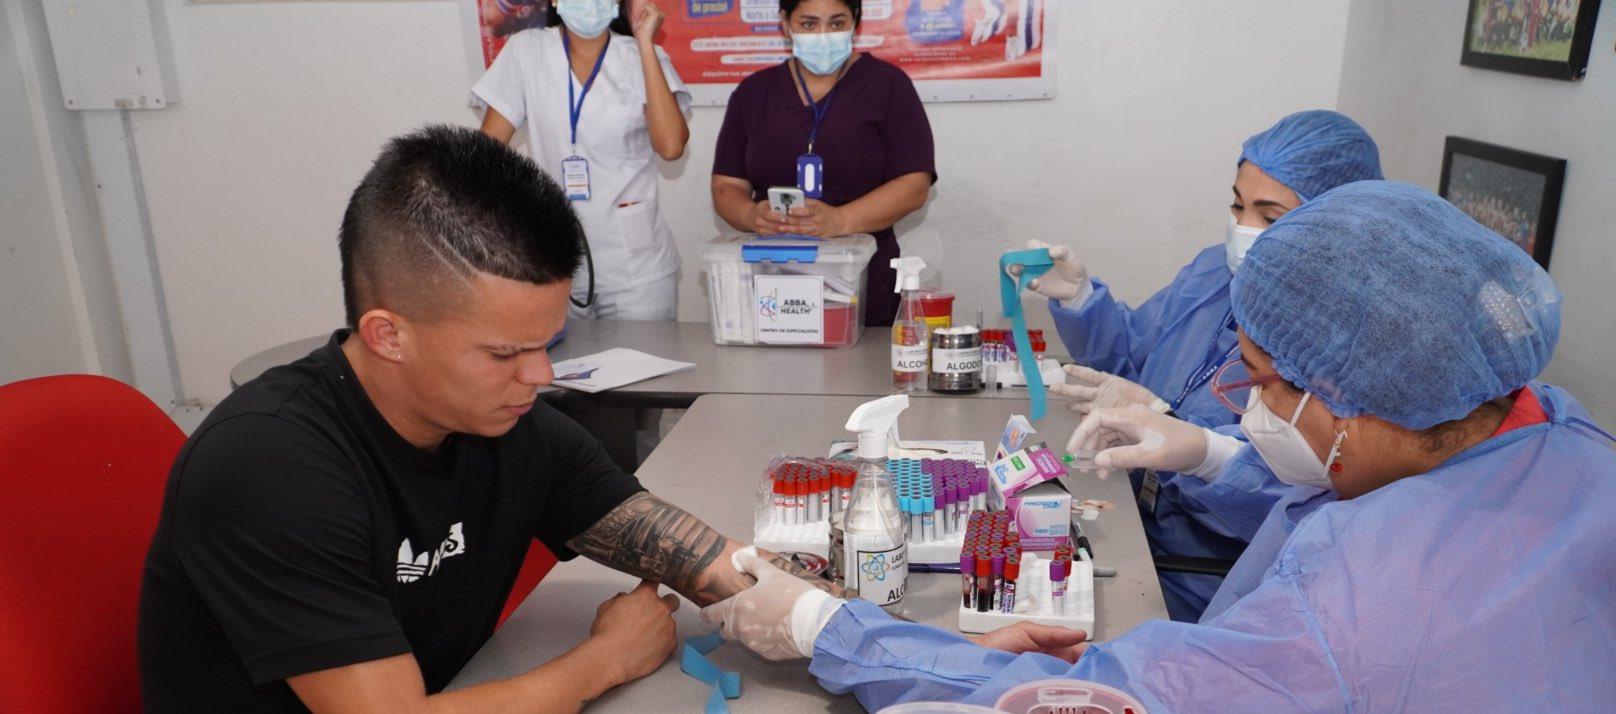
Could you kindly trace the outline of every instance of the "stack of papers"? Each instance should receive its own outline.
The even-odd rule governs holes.
[[[665,375],[693,369],[694,363],[670,360],[627,348],[615,348],[602,352],[556,363],[552,366],[556,375],[553,385],[589,393],[595,393]]]

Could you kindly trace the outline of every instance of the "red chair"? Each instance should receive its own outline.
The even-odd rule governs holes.
[[[540,541],[532,540],[516,580],[499,617],[496,628],[503,625],[524,600],[558,562],[554,555]]]
[[[64,375],[25,380],[0,387],[0,711],[42,713],[139,711],[141,705],[136,642],[137,599],[145,555],[159,517],[167,473],[186,437],[164,412],[136,390],[113,379],[86,375]]]

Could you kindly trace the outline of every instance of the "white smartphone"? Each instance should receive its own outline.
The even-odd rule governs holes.
[[[771,210],[783,215],[788,214],[790,208],[803,205],[805,201],[804,193],[800,188],[792,187],[770,187],[767,192]]]

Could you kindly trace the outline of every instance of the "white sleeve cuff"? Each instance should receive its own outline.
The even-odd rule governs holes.
[[[798,597],[792,608],[790,616],[790,626],[793,640],[802,656],[810,658],[814,655],[814,642],[829,620],[846,601],[835,597],[817,588],[812,588]]]
[[[1203,428],[1202,430],[1207,442],[1206,456],[1200,464],[1187,473],[1208,482],[1214,481],[1221,473],[1225,465],[1246,444],[1240,439]]]
[[[1060,300],[1059,303],[1062,308],[1073,310],[1077,309],[1083,305],[1094,292],[1092,281],[1085,279],[1082,283],[1078,294],[1075,298],[1068,300]]]

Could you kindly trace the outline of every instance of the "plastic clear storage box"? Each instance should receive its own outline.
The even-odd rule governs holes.
[[[860,336],[865,299],[864,289],[867,267],[876,249],[874,237],[862,234],[820,240],[801,237],[777,237],[742,234],[716,238],[707,244],[704,252],[713,335],[715,344],[845,347],[855,344]]]

